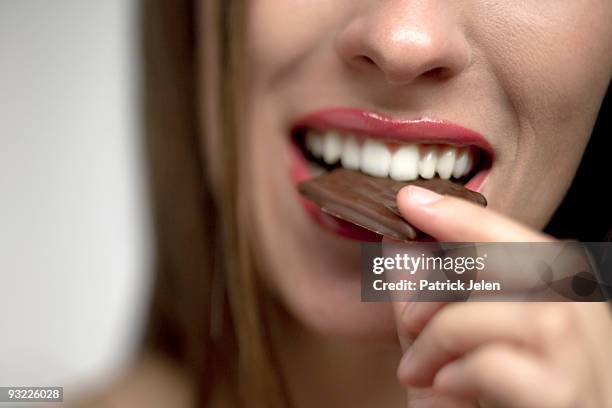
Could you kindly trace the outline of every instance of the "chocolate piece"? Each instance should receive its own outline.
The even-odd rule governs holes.
[[[410,241],[425,235],[414,228],[402,218],[396,203],[396,195],[402,187],[411,184],[429,189],[438,193],[460,197],[484,206],[488,205],[485,197],[451,181],[434,178],[429,180],[419,179],[413,181],[401,182],[386,178],[380,178],[367,175],[358,171],[339,168],[310,180],[300,183],[298,187],[301,193],[315,203],[325,212],[380,234],[402,241]]]

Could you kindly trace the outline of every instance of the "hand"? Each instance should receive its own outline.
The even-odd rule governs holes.
[[[609,354],[612,341],[612,321],[607,303],[517,303],[483,302],[452,303],[394,302],[400,340],[407,348],[398,368],[398,379],[409,388],[410,408],[495,406],[518,408],[612,407],[612,359]],[[399,192],[397,200],[402,215],[414,226],[441,241],[475,242],[516,241],[526,242],[551,241],[549,237],[489,210],[456,198],[444,196],[411,185]]]

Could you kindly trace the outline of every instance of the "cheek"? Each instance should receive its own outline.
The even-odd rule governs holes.
[[[470,13],[469,27],[475,27],[471,34],[476,45],[474,61],[494,76],[494,81],[500,86],[505,97],[506,110],[514,117],[517,124],[517,134],[507,134],[507,138],[516,138],[516,153],[505,159],[507,166],[512,166],[515,177],[507,183],[508,193],[530,198],[503,197],[505,203],[516,202],[515,208],[508,209],[509,214],[538,227],[543,225],[561,200],[572,179],[590,135],[602,99],[609,82],[612,69],[612,50],[609,40],[612,36],[612,3],[597,1],[590,2],[525,0],[513,2],[505,2]]]
[[[490,15],[475,15],[485,23],[473,21],[471,26],[483,28],[476,33],[486,48],[483,53],[504,88],[513,107],[523,119],[530,121],[529,126],[537,128],[543,125],[576,125],[579,120],[589,123],[598,108],[612,73],[612,23],[612,4],[608,0],[576,1],[556,1],[527,0],[506,3],[490,10]]]
[[[266,65],[271,62],[292,57],[297,54],[304,44],[311,41],[309,34],[313,31],[310,24],[306,24],[305,15],[309,8],[302,6],[301,12],[291,12],[292,1],[280,1],[260,0],[252,3],[250,10],[248,40],[251,52],[257,66]]]
[[[335,32],[343,20],[349,17],[356,7],[352,0],[312,0],[308,1],[300,0],[256,0],[251,3],[249,9],[248,48],[251,70],[256,86],[263,80],[269,85],[282,78],[286,79],[282,74],[287,73],[295,74],[295,68],[299,68],[301,62],[313,53],[326,48],[325,45],[333,40]]]

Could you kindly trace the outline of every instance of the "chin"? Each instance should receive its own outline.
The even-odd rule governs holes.
[[[391,303],[385,302],[361,302],[359,290],[346,290],[335,293],[304,293],[300,296],[293,296],[283,302],[294,317],[309,331],[315,335],[353,342],[374,343],[397,343],[397,332]]]

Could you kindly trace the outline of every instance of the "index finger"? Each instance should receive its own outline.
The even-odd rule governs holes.
[[[393,302],[393,305],[398,333],[398,337],[403,351],[408,349],[427,325],[432,318],[444,307],[449,303],[447,302],[415,302]]]
[[[404,351],[410,346],[429,321],[447,302],[427,302],[417,301],[417,296],[408,297],[392,293],[391,297],[399,341]],[[383,237],[382,244],[382,251],[385,256],[394,256],[399,249],[394,245],[403,244],[391,238]],[[431,249],[415,243],[410,245],[410,252],[420,253],[429,252]],[[390,271],[388,275],[391,280],[395,279],[394,271]],[[405,278],[404,274],[396,278],[398,279]]]

